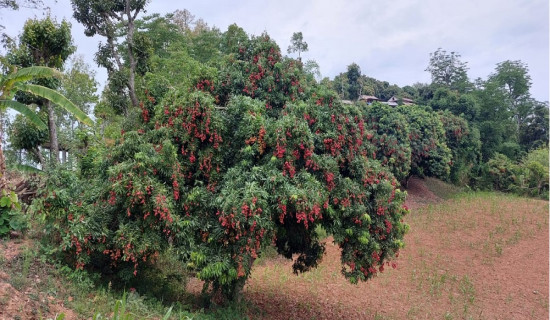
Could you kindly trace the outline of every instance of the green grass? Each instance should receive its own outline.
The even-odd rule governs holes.
[[[426,187],[437,196],[445,200],[454,198],[456,196],[466,191],[466,189],[450,184],[434,178],[426,177],[424,180]]]

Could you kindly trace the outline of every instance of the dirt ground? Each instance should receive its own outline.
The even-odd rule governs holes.
[[[54,319],[62,313],[65,314],[65,319],[77,319],[76,313],[64,306],[63,302],[58,300],[50,294],[44,292],[40,292],[40,283],[44,281],[46,271],[32,262],[27,266],[28,270],[24,277],[21,272],[17,278],[9,275],[0,268],[0,320],[9,319]],[[14,265],[21,265],[23,259],[24,251],[33,247],[33,242],[28,239],[21,239],[17,238],[6,241],[0,243],[0,258],[6,270],[14,268]],[[15,288],[11,283],[18,283],[21,287],[21,291]]]
[[[485,198],[459,199],[444,200],[429,189],[425,180],[414,178],[409,181],[407,204],[412,213],[405,220],[412,227],[405,239],[406,246],[395,261],[399,267],[387,270],[369,282],[352,285],[341,276],[339,250],[330,237],[326,240],[326,254],[318,269],[296,276],[292,273],[292,262],[281,258],[265,259],[256,266],[245,288],[244,297],[251,305],[249,313],[252,318],[267,319],[549,319],[549,258],[548,201],[490,195]],[[26,280],[27,284],[22,291],[16,289],[10,276],[0,268],[0,319],[50,319],[62,312],[66,314],[65,319],[77,319],[76,313],[66,308],[61,301],[45,293],[38,292],[41,272],[31,268]],[[16,239],[0,242],[0,257],[4,266],[17,263],[22,257],[22,250],[33,245],[29,240]],[[201,290],[199,281],[191,281],[188,288],[191,292]]]
[[[404,238],[407,246],[396,260],[398,267],[394,270],[390,269],[369,282],[356,285],[349,284],[340,274],[339,250],[329,238],[326,242],[326,256],[317,270],[298,276],[291,274],[291,262],[278,258],[255,268],[246,289],[246,296],[259,310],[260,318],[269,319],[549,319],[549,259],[548,202],[519,198],[515,201],[492,197],[466,202],[451,200],[444,201],[428,189],[422,179],[409,180],[407,205],[412,209],[407,221],[411,226],[411,232]],[[443,217],[434,217],[432,213],[446,209],[450,211]],[[444,203],[445,207],[438,209],[438,205]],[[453,213],[460,212],[462,216],[458,216]]]

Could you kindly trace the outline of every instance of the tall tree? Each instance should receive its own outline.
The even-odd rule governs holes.
[[[316,81],[321,79],[321,75],[320,68],[319,64],[314,60],[307,60],[303,67],[305,73],[309,76],[310,76]]]
[[[177,9],[173,14],[172,17],[172,22],[178,27],[179,31],[183,33],[191,31],[193,29],[192,27],[195,23],[195,15],[191,14],[191,12],[186,9],[182,10]]]
[[[66,59],[74,52],[75,48],[72,43],[72,39],[70,31],[70,24],[64,19],[60,24],[48,17],[42,20],[32,19],[27,20],[25,24],[18,48],[12,48],[10,55],[11,60],[17,65],[27,67],[40,65],[58,69],[61,69]],[[45,110],[48,115],[48,128],[50,140],[50,158],[54,165],[59,162],[59,142],[58,140],[55,108],[51,101],[27,95],[20,95],[16,98],[23,103],[35,103]],[[53,81],[49,79],[45,81],[41,79],[38,83],[52,89],[57,89],[59,85],[59,81]]]
[[[98,83],[95,79],[95,72],[84,61],[82,56],[77,56],[70,60],[67,70],[61,79],[61,83],[58,91],[71,101],[81,110],[87,114],[91,113],[95,105],[98,101],[97,88]],[[57,108],[57,114],[60,145],[65,147],[62,153],[62,161],[67,162],[67,149],[74,156],[79,149],[78,146],[77,131],[84,129],[78,122],[75,116],[63,109]]]
[[[347,67],[347,75],[349,87],[348,86],[349,98],[352,100],[356,100],[361,95],[362,83],[361,75],[361,71],[360,66],[355,63],[353,63]]]
[[[462,62],[460,58],[462,56],[454,51],[449,53],[439,47],[435,52],[430,53],[430,61],[426,71],[431,72],[432,83],[445,86],[463,93],[469,90],[470,85],[467,74],[468,67],[466,62]]]
[[[526,64],[520,61],[512,61],[508,60],[497,64],[495,72],[490,75],[488,81],[496,85],[504,93],[505,101],[509,111],[511,112],[518,128],[518,129],[531,113],[535,105],[534,101],[530,97],[531,78],[528,72],[528,68]]]
[[[334,89],[339,95],[341,99],[349,99],[349,91],[348,93],[349,85],[347,75],[346,73],[340,73],[339,75],[335,76],[333,82],[332,82]]]
[[[291,43],[288,48],[287,51],[290,55],[290,53],[298,52],[298,59],[301,60],[301,52],[307,52],[308,50],[308,43],[303,40],[303,36],[302,32],[294,32],[291,38]]]
[[[138,107],[139,103],[136,93],[135,80],[137,64],[135,41],[135,21],[140,12],[144,10],[147,0],[118,0],[114,1],[106,0],[71,0],[75,19],[84,25],[85,29],[85,35],[90,36],[99,35],[106,38],[106,44],[100,44],[96,59],[99,65],[105,67],[109,74],[109,80],[116,80],[120,83],[122,80],[127,89],[127,93],[133,107]],[[124,44],[119,43],[120,28],[118,26],[120,23],[123,27],[123,34],[125,35]],[[123,105],[122,112],[127,114],[127,108]],[[127,77],[119,75],[127,73]],[[125,57],[127,61],[123,60]]]

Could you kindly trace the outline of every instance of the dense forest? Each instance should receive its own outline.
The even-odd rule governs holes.
[[[530,96],[531,81],[528,66],[521,61],[501,61],[485,79],[469,79],[468,66],[458,53],[440,48],[426,55],[426,72],[431,74],[432,83],[415,83],[402,87],[364,75],[354,62],[334,78],[321,78],[317,61],[302,61],[301,54],[309,49],[301,31],[291,35],[287,51],[265,34],[251,35],[234,23],[223,32],[183,9],[167,15],[145,14],[146,1],[71,1],[75,19],[84,26],[86,35],[102,37],[94,62],[108,71],[108,80],[100,95],[93,68],[76,55],[69,23],[49,17],[28,20],[20,34],[4,41],[6,54],[1,57],[1,87],[2,125],[0,167],[2,189],[0,235],[29,227],[31,219],[42,223],[42,239],[51,256],[62,263],[139,289],[144,277],[153,277],[166,253],[204,282],[204,292],[221,293],[226,299],[238,299],[254,263],[267,247],[274,246],[279,254],[293,261],[296,274],[316,267],[326,250],[319,237],[319,229],[331,234],[341,250],[342,274],[352,283],[367,280],[384,270],[398,253],[409,226],[402,219],[408,212],[405,189],[410,176],[435,177],[472,190],[496,190],[543,198],[548,198],[548,155],[549,105]],[[9,175],[25,175],[35,187],[33,196],[16,195]]]

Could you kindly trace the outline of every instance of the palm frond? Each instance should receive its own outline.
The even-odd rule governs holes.
[[[47,99],[53,103],[63,108],[76,117],[77,120],[84,124],[91,126],[93,125],[93,122],[88,116],[69,100],[64,96],[58,92],[49,88],[43,86],[31,84],[16,83],[15,88],[22,91],[28,92],[41,97]]]
[[[12,100],[0,100],[0,109],[10,108],[22,114],[40,129],[44,130],[47,129],[47,126],[38,115],[35,111],[31,110],[28,106],[19,102]]]
[[[28,81],[33,79],[40,78],[44,78],[55,77],[59,78],[62,77],[62,73],[55,69],[47,67],[41,66],[34,66],[20,69],[13,73],[6,75],[3,80],[11,83]]]

